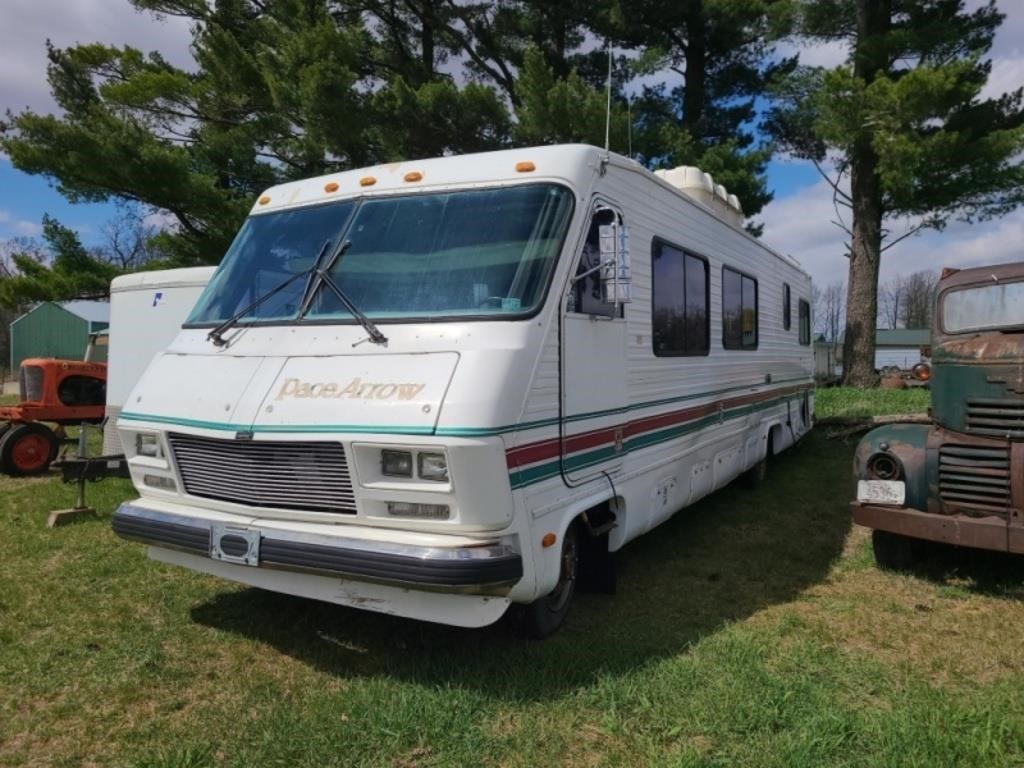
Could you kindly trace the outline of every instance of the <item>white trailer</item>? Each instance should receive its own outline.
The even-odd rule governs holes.
[[[590,146],[566,145],[398,163],[284,184],[262,194],[185,326],[166,352],[155,359],[129,398],[118,424],[139,498],[121,506],[112,521],[119,536],[148,543],[153,558],[267,589],[452,625],[483,626],[521,603],[532,634],[549,635],[565,618],[579,576],[610,581],[610,553],[744,472],[758,479],[768,457],[790,446],[811,428],[813,405],[809,277],[793,259],[775,253],[744,230],[737,200],[693,168],[653,174],[631,160]]]
[[[214,267],[185,268],[139,272],[116,277],[111,283],[109,344],[103,453],[107,455],[122,454],[122,449],[116,423],[130,392],[154,357],[172,342],[213,273]]]

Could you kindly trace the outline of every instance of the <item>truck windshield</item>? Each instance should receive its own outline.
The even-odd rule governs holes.
[[[950,292],[944,299],[942,315],[944,330],[949,333],[1016,328],[1024,328],[1024,282],[1018,281],[971,287]]]
[[[330,263],[330,275],[358,309],[374,320],[518,315],[534,310],[542,300],[572,213],[573,197],[569,190],[549,183],[513,187],[362,199],[256,215],[247,219],[189,319],[189,326],[221,323],[291,275],[309,270],[326,240],[345,252]],[[305,280],[298,280],[242,318],[243,322],[276,322],[296,320],[306,287]],[[321,286],[303,317],[303,321],[353,320],[336,295]]]

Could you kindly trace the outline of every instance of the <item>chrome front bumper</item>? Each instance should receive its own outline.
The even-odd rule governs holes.
[[[190,516],[166,513],[129,502],[119,506],[112,519],[112,529],[120,537],[157,547],[182,551],[244,566],[330,575],[425,590],[485,595],[506,595],[523,576],[522,557],[512,547],[500,543],[455,547],[420,546],[281,530],[249,525],[234,526]]]

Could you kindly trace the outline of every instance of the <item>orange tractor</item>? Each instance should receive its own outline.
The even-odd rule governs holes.
[[[57,455],[62,441],[66,438],[64,427],[86,423],[101,423],[104,418],[106,394],[107,367],[105,363],[39,358],[23,360],[20,370],[20,402],[13,406],[0,407],[0,471],[15,476],[35,475],[46,471]]]

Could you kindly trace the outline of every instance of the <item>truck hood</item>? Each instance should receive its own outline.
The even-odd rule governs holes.
[[[325,357],[240,357],[165,353],[154,360],[129,397],[121,419],[129,421],[148,421],[234,431],[271,432],[387,432],[409,434],[432,434],[460,355],[454,351],[417,354],[334,355]]]

